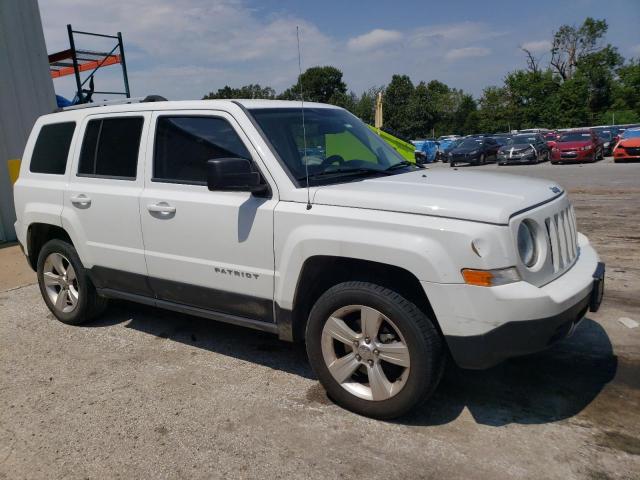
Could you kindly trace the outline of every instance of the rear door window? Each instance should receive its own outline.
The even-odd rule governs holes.
[[[75,129],[75,122],[66,122],[62,123],[44,125],[40,130],[31,158],[30,167],[30,171],[34,173],[39,173],[63,175],[65,173],[67,160],[72,139]]]
[[[140,117],[122,117],[97,119],[89,121],[85,131],[78,169],[78,176],[85,176],[131,180],[135,180],[136,176],[139,148],[144,119]]]

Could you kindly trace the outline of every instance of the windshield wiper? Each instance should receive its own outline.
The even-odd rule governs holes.
[[[327,170],[308,175],[309,179],[316,178],[320,178],[334,175],[337,176],[341,176],[360,175],[373,173],[380,174],[387,174],[387,170],[380,170],[376,169],[364,168],[342,169],[335,169]],[[307,176],[302,176],[297,178],[300,180],[304,180]]]
[[[384,170],[385,171],[387,172],[402,168],[414,166],[418,166],[417,165],[413,163],[406,160],[403,161],[392,165]]]

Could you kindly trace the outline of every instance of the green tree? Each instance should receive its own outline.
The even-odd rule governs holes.
[[[414,126],[409,124],[409,107],[415,88],[408,75],[392,75],[392,80],[386,88],[384,94],[384,105],[383,109],[384,117],[384,126],[396,132],[405,137],[412,136]]]
[[[490,132],[507,131],[511,128],[512,116],[512,110],[507,89],[506,87],[491,86],[484,89],[481,97],[478,102],[480,107],[478,113],[479,125],[479,129],[485,132]]]
[[[550,66],[563,80],[567,80],[573,77],[579,62],[584,56],[592,54],[601,49],[600,42],[608,30],[608,26],[606,20],[596,20],[588,16],[580,27],[568,25],[563,25],[554,33],[552,42]]]
[[[300,99],[300,93],[302,92],[305,100],[310,101],[335,104],[346,101],[347,87],[342,79],[343,75],[339,69],[331,66],[317,66],[308,69],[300,75],[298,82],[282,93],[278,98],[288,100],[295,100]]]
[[[238,88],[234,88],[227,86],[217,90],[216,92],[211,92],[203,97],[203,99],[274,99],[276,95],[275,90],[268,86],[262,87],[258,84],[250,84]]]

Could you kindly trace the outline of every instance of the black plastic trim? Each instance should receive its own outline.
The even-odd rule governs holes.
[[[215,313],[221,315],[229,315],[240,318],[251,319],[261,323],[274,324],[273,300],[220,290],[169,280],[103,267],[95,266],[88,271],[90,277],[96,288],[101,291],[119,292],[124,295],[134,295],[154,300]]]
[[[123,271],[106,267],[95,266],[88,270],[88,273],[92,282],[97,289],[102,289],[106,288],[128,292],[134,294],[153,297],[154,295],[146,275]]]
[[[244,318],[249,318],[266,323],[274,323],[273,312],[273,300],[261,298],[243,294],[209,288],[175,281],[149,277],[149,284],[157,299],[190,306],[210,311],[223,312],[227,314]]]
[[[236,316],[172,302],[161,300],[146,296],[139,295],[112,289],[107,288],[96,290],[102,296],[109,298],[125,300],[157,307],[182,313],[249,328],[276,334],[278,333],[278,328],[276,324]]]
[[[485,369],[495,365],[508,358],[538,352],[567,336],[584,316],[588,310],[592,294],[591,290],[586,296],[565,311],[551,317],[529,320],[508,322],[483,335],[463,336],[445,335],[445,339],[454,360],[459,367],[471,369]]]
[[[275,318],[278,329],[278,335],[281,340],[292,342],[297,341],[302,339],[297,338],[293,330],[293,311],[280,307],[276,301],[274,307],[275,313]]]

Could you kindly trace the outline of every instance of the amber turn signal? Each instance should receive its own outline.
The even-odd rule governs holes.
[[[490,271],[480,270],[467,269],[463,269],[462,274],[464,279],[467,284],[479,286],[492,286],[492,281],[493,275]]]
[[[509,267],[509,268],[490,270],[464,269],[461,272],[464,280],[466,284],[477,286],[489,287],[502,285],[519,281],[520,277],[515,267]]]

